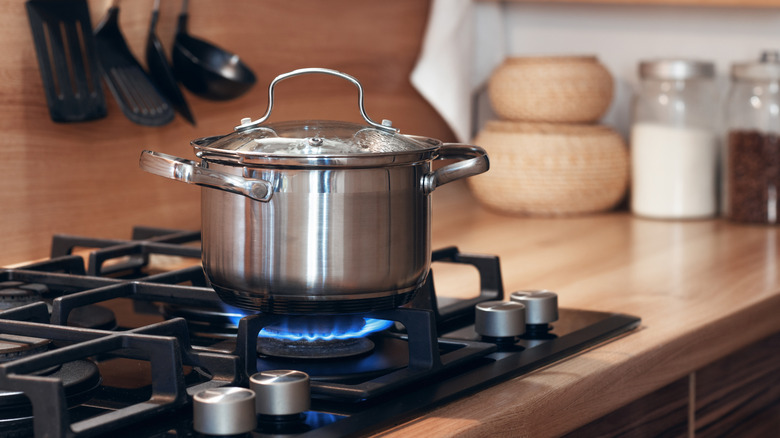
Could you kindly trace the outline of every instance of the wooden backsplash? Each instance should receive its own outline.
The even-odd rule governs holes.
[[[318,66],[337,69],[358,77],[366,91],[366,110],[373,119],[391,119],[404,133],[425,135],[451,141],[453,136],[442,120],[411,86],[408,77],[418,55],[428,13],[428,2],[417,0],[370,1],[360,0],[278,0],[244,1],[194,0],[190,2],[190,32],[239,54],[258,76],[258,84],[248,93],[235,101],[217,102],[204,100],[185,92],[199,125],[192,127],[179,116],[164,127],[143,127],[126,120],[107,89],[109,117],[93,122],[57,124],[49,118],[24,5],[20,0],[0,0],[0,149],[0,266],[48,256],[52,233],[78,234],[99,237],[129,238],[132,225],[198,229],[200,221],[200,189],[148,174],[138,168],[139,153],[146,148],[194,159],[188,141],[198,137],[228,133],[245,115],[256,119],[266,111],[268,84],[276,75],[302,67]],[[335,78],[318,75],[291,79],[278,86],[272,121],[314,118],[360,121],[355,86]],[[119,23],[136,57],[142,60],[153,0],[122,1]],[[166,50],[170,50],[179,3],[163,0],[158,33]],[[94,27],[109,8],[109,1],[89,0]]]

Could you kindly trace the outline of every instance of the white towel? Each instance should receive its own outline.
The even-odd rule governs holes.
[[[484,84],[492,72],[505,58],[505,50],[502,11],[499,3],[483,3],[475,4],[470,0],[433,0],[420,57],[411,74],[411,83],[438,112],[453,131],[458,141],[467,142],[472,136],[474,113],[473,95],[475,91]]]

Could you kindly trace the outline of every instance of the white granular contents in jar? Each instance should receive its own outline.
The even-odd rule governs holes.
[[[631,206],[633,212],[641,216],[656,218],[697,218],[714,216],[717,207],[716,174],[718,155],[715,133],[703,129],[675,127],[649,123],[639,123],[632,126],[631,135],[632,177]]]

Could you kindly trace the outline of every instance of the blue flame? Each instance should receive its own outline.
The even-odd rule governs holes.
[[[346,417],[341,415],[312,411],[308,411],[306,415],[304,422],[308,425],[315,429],[334,423]]]
[[[223,309],[225,312],[225,314],[233,325],[238,326],[240,319],[248,315],[244,311],[238,308],[222,303]]]
[[[389,328],[393,323],[391,321],[369,318],[360,318],[364,324],[348,324],[344,326],[335,325],[330,332],[321,333],[302,327],[295,327],[288,324],[284,324],[280,327],[270,327],[262,329],[259,335],[260,337],[285,339],[295,341],[315,341],[322,340],[324,341],[350,339],[364,337],[372,333]]]
[[[346,315],[339,316],[290,316],[283,323],[261,329],[259,337],[284,339],[295,341],[325,341],[361,338],[373,333],[384,330],[393,325],[393,321]],[[247,315],[240,309],[225,305],[227,315],[231,322],[237,326],[240,319]]]

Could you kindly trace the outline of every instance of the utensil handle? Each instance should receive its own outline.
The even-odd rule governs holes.
[[[352,83],[357,87],[359,92],[358,101],[359,110],[364,120],[370,125],[376,128],[393,133],[399,132],[398,130],[392,127],[390,120],[384,120],[380,123],[374,122],[367,114],[364,107],[364,93],[363,88],[359,81],[352,76],[336,70],[321,68],[302,68],[278,76],[269,84],[268,106],[266,112],[261,118],[254,121],[250,119],[243,119],[241,125],[235,127],[236,132],[250,129],[263,123],[270,117],[274,101],[274,89],[277,83],[289,78],[305,74],[325,74],[339,77],[347,80]]]
[[[438,159],[451,159],[464,160],[443,167],[424,177],[423,182],[423,189],[426,194],[430,193],[438,187],[459,179],[483,173],[489,169],[489,160],[485,150],[480,147],[472,145],[451,143],[447,143],[440,146]]]
[[[159,20],[159,14],[160,0],[155,0],[153,6],[153,10],[151,16],[149,30],[149,34],[154,33],[156,29],[157,24]]]
[[[182,4],[182,8],[177,19],[176,34],[186,34],[188,30],[187,31],[188,25],[188,0],[183,0]]]
[[[259,179],[250,179],[217,171],[202,167],[199,163],[174,156],[147,150],[143,150],[139,162],[141,169],[156,175],[183,182],[212,188],[242,195],[261,202],[268,202],[274,193],[270,182]]]

